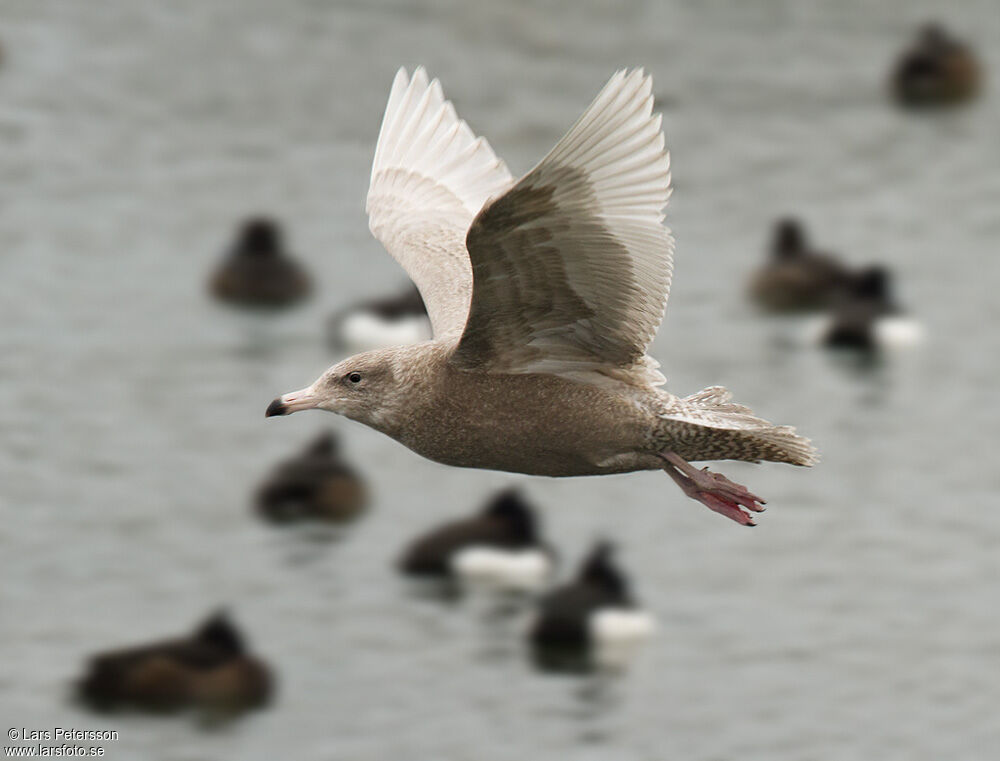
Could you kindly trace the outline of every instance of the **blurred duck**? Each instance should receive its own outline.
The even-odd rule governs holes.
[[[310,291],[309,278],[300,265],[285,253],[280,229],[273,221],[263,218],[252,218],[244,223],[234,244],[211,280],[211,291],[221,300],[235,305],[247,307],[286,307],[303,300]]]
[[[892,88],[897,101],[903,105],[916,107],[952,105],[968,100],[978,91],[981,77],[979,64],[972,52],[964,43],[955,39],[939,24],[929,23],[923,27],[914,43],[900,56],[892,76]]]
[[[307,446],[301,454],[279,464],[258,490],[256,497],[256,509],[264,517],[274,522],[281,523],[302,520],[315,520],[339,523],[354,519],[366,508],[368,500],[367,487],[359,474],[341,459],[338,438],[331,432],[325,432]]]
[[[401,345],[420,343],[431,339],[431,327],[424,303],[416,287],[412,285],[399,294],[361,302],[336,313],[329,319],[328,332],[331,346],[337,351],[353,353]]]
[[[91,659],[87,673],[78,685],[81,698],[95,707],[105,709],[126,706],[149,710],[167,710],[194,707],[231,711],[256,707],[267,703],[273,689],[273,680],[268,668],[264,663],[248,654],[242,635],[222,613],[215,613],[190,636],[98,654]]]
[[[533,591],[541,588],[550,577],[554,566],[554,553],[539,537],[537,521],[533,511],[516,490],[511,489],[499,492],[479,515],[447,523],[417,539],[406,549],[399,562],[400,570],[405,574],[418,577],[451,579],[511,591]]]
[[[785,219],[776,224],[771,247],[771,260],[752,279],[750,286],[751,297],[760,306],[771,311],[782,312],[821,309],[832,304],[836,296],[851,279],[851,271],[834,257],[811,250],[801,224],[795,219]]]
[[[619,668],[627,665],[641,644],[651,636],[656,626],[652,616],[638,607],[632,597],[627,577],[612,561],[613,546],[606,542],[599,542],[583,562],[577,577],[573,582],[554,590],[541,600],[537,616],[530,631],[530,640],[537,664],[545,668],[564,670],[584,668]]]
[[[860,273],[840,303],[833,309],[831,317],[823,327],[821,338],[823,345],[832,348],[846,348],[867,351],[882,349],[904,348],[919,343],[922,338],[921,326],[901,310],[893,297],[890,274],[884,267],[874,266]]]

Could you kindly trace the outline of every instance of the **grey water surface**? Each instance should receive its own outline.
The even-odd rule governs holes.
[[[0,0],[0,718],[4,727],[117,729],[121,739],[103,745],[111,759],[467,759],[904,760],[997,758],[1000,656],[1000,474],[996,463],[1000,229],[1000,100],[989,80],[980,102],[946,115],[911,115],[893,109],[882,90],[889,64],[920,21],[936,14],[978,47],[988,74],[1000,72],[1000,15],[994,2],[513,2],[353,2]],[[652,73],[673,160],[675,191],[667,216],[677,238],[675,278],[666,319],[652,349],[677,394],[723,383],[762,416],[797,425],[824,453],[816,469],[724,463],[718,469],[769,500],[758,529],[746,530],[687,499],[663,473],[558,481],[443,468],[360,426],[318,412],[265,421],[263,409],[276,394],[303,386],[335,359],[323,342],[324,317],[353,298],[395,290],[406,277],[368,234],[363,204],[375,137],[394,70],[420,63],[439,78],[461,114],[520,173],[555,143],[617,67],[642,64]],[[527,610],[499,617],[480,599],[444,605],[415,593],[394,574],[393,560],[410,537],[447,517],[471,511],[498,486],[523,482],[569,570],[595,537],[611,536],[660,630],[630,671],[605,683],[533,671],[521,640]],[[818,242],[856,263],[883,261],[898,274],[900,296],[927,329],[925,345],[866,367],[787,342],[797,326],[755,314],[742,291],[777,215],[800,214]],[[220,603],[227,606],[280,678],[272,707],[213,727],[186,716],[92,715],[70,701],[70,684],[92,651],[184,631]],[[252,516],[247,498],[265,471],[325,426],[333,426],[373,489],[373,511],[336,540],[319,530],[277,530]],[[290,245],[316,276],[317,295],[307,306],[277,316],[235,314],[208,299],[204,281],[240,218],[261,210],[286,223]]]

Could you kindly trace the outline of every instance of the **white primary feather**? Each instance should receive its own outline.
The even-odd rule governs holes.
[[[546,158],[502,196],[489,202],[472,224],[466,241],[473,269],[473,293],[468,323],[454,358],[459,366],[507,372],[545,372],[579,377],[587,373],[662,382],[654,361],[644,354],[661,321],[671,282],[673,240],[662,219],[670,193],[670,170],[660,116],[652,114],[652,80],[640,70],[618,72]]]
[[[477,138],[443,95],[439,81],[429,81],[423,68],[416,68],[411,79],[401,68],[394,79],[376,148],[366,206],[372,233],[402,266],[416,284],[427,307],[436,339],[458,338],[465,324],[471,292],[471,271],[465,247],[465,234],[473,218],[489,198],[503,192],[512,182],[511,175],[483,138]]]
[[[456,553],[450,561],[452,569],[458,577],[467,582],[512,591],[534,591],[543,587],[552,573],[552,561],[548,554],[537,548],[510,550],[493,547],[479,546],[466,548]]]

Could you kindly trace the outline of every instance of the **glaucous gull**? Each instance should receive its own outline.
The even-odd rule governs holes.
[[[723,476],[691,466],[689,461],[727,459],[813,464],[816,450],[790,427],[771,424],[732,400],[725,388],[711,387],[682,399],[660,388],[665,380],[646,351],[662,319],[671,281],[673,240],[662,219],[670,192],[669,161],[659,115],[652,114],[652,83],[642,70],[617,72],[578,121],[539,164],[516,183],[484,139],[476,137],[443,95],[439,84],[418,67],[411,79],[403,69],[395,76],[377,145],[367,203],[371,231],[414,280],[426,304],[435,337],[430,342],[362,353],[334,365],[309,387],[277,397],[266,410],[269,417],[316,407],[338,413],[383,432],[423,456],[448,465],[560,477],[664,469],[690,497],[744,525],[754,525],[750,511],[762,511],[761,499]]]

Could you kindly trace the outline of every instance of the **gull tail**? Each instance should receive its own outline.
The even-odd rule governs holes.
[[[748,407],[732,402],[730,391],[714,385],[685,398],[673,398],[659,415],[664,420],[661,429],[664,438],[670,440],[670,449],[686,460],[711,460],[728,459],[755,462],[763,461],[780,462],[808,466],[818,462],[818,452],[808,439],[797,434],[793,427],[776,425],[756,416]]]

